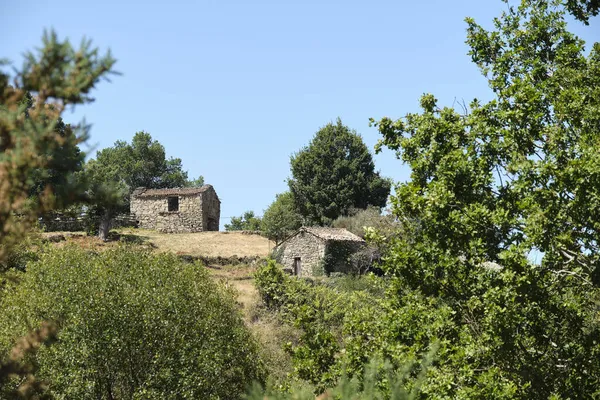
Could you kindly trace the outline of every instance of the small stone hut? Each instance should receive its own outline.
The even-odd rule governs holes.
[[[139,223],[140,228],[156,230],[167,233],[176,233],[210,231],[218,231],[220,218],[220,201],[212,185],[205,185],[201,187],[193,188],[154,189],[138,188],[131,194],[130,211]]]
[[[348,272],[349,257],[361,249],[366,244],[363,239],[345,229],[321,227],[302,227],[275,248],[274,257],[291,274],[299,276],[315,276],[337,272]]]

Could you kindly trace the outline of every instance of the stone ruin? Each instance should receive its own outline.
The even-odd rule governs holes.
[[[132,193],[130,205],[130,212],[139,223],[139,227],[145,229],[151,229],[166,233],[177,233],[211,231],[218,231],[220,218],[220,201],[214,189],[210,184],[197,188],[148,189],[144,188],[138,188]]]
[[[313,227],[303,227],[278,245],[273,252],[273,256],[277,262],[284,266],[284,270],[294,275],[306,277],[327,274],[334,272],[344,273],[349,272],[349,263],[348,258],[362,249],[365,245],[365,240],[343,228]],[[334,257],[327,262],[328,255]]]

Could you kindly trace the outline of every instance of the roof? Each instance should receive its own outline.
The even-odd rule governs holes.
[[[204,185],[200,187],[179,188],[159,189],[147,189],[142,187],[135,189],[131,196],[135,197],[156,197],[174,195],[193,195],[202,193],[210,189],[212,189],[212,185]]]
[[[358,236],[343,228],[316,227],[302,227],[299,231],[304,231],[312,234],[313,235],[326,241],[345,241],[360,242],[364,242],[364,240]]]

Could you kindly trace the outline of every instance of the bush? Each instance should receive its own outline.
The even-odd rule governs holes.
[[[372,227],[386,234],[398,234],[401,227],[401,224],[397,222],[394,216],[390,214],[382,215],[379,207],[370,206],[366,209],[353,209],[350,211],[348,216],[342,216],[333,221],[332,226],[336,228],[343,228],[363,238],[365,237],[365,227]]]
[[[44,246],[43,241],[39,234],[32,232],[17,242],[6,251],[4,258],[0,260],[0,273],[13,269],[22,271],[25,270],[27,264],[38,259],[40,251]]]
[[[0,315],[0,349],[4,352],[11,348],[17,338],[45,320],[56,321],[60,329],[57,343],[40,349],[34,356],[39,378],[50,383],[49,394],[57,398],[80,399],[186,399],[239,398],[253,380],[263,381],[264,376],[256,344],[244,325],[231,292],[212,280],[204,269],[180,262],[172,255],[155,256],[148,252],[125,247],[94,254],[68,247],[61,250],[50,250],[28,266],[27,272],[21,274],[20,283],[7,288],[0,305],[5,312]],[[6,385],[0,391],[5,393],[13,388]]]
[[[274,261],[270,260],[267,264],[259,267],[255,275],[255,283],[265,305],[276,312],[282,321],[299,329],[301,333],[296,343],[288,343],[286,349],[291,356],[294,367],[294,376],[313,386],[317,394],[334,385],[345,367],[350,374],[360,373],[367,359],[350,360],[345,354],[349,349],[351,354],[355,354],[355,350],[345,348],[348,337],[355,334],[347,329],[348,322],[353,323],[360,317],[363,322],[365,317],[377,319],[379,301],[383,295],[383,281],[372,277],[341,277],[336,279],[310,280],[300,279],[286,275]],[[358,330],[353,324],[351,329]]]

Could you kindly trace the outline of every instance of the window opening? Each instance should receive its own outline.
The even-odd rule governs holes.
[[[170,212],[179,211],[179,198],[177,197],[168,197],[168,211]]]

